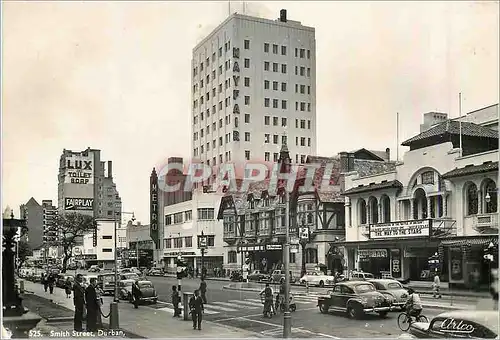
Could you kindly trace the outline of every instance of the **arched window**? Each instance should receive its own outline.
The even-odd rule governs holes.
[[[360,199],[359,204],[359,220],[361,225],[367,224],[367,211],[366,202],[364,199]]]
[[[427,197],[425,191],[420,188],[415,191],[414,196],[413,217],[413,219],[424,219],[428,218],[427,205]]]
[[[470,183],[466,188],[466,205],[467,203],[466,211],[467,215],[473,215],[478,213],[478,194],[476,185],[474,183]]]
[[[381,201],[383,211],[382,222],[385,223],[390,222],[391,220],[391,215],[390,200],[388,196],[387,195],[383,195],[385,196],[382,196]]]
[[[372,197],[369,200],[370,214],[370,218],[369,223],[375,224],[378,223],[379,219],[378,212],[378,203],[376,198]]]
[[[493,213],[497,212],[497,189],[496,184],[493,180],[489,179],[488,178],[485,182],[484,186],[483,195],[484,209],[484,213]],[[489,195],[489,200],[488,198]]]

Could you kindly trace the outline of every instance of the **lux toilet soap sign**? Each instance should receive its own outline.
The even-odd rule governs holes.
[[[66,164],[67,182],[74,184],[92,184],[91,180],[93,176],[93,164],[92,160],[70,158],[66,160]]]

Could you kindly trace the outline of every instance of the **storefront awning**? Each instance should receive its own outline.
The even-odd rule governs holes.
[[[368,249],[372,248],[389,247],[397,247],[400,245],[411,246],[415,247],[433,245],[437,246],[440,240],[432,238],[424,237],[417,237],[413,238],[404,238],[382,239],[361,241],[345,242],[341,242],[334,244],[337,246],[343,246],[347,248],[351,248],[356,247]]]
[[[458,239],[452,239],[442,240],[441,243],[442,246],[450,246],[473,245],[488,245],[491,241],[494,245],[498,244],[498,237],[497,235],[493,235],[488,237],[486,236],[474,237],[470,237]]]

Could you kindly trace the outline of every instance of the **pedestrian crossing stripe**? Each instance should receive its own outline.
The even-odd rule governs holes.
[[[235,304],[236,303],[220,302],[213,302],[213,304],[225,306],[230,307],[236,307]],[[238,308],[249,309],[255,309],[256,307],[254,306],[252,307],[244,305],[239,305]],[[212,307],[214,306],[212,305],[211,305]],[[217,307],[219,307],[218,305]]]
[[[204,305],[206,309],[208,306],[209,308],[226,312],[236,312],[239,310],[231,308],[230,308],[214,305],[211,303],[210,305],[206,304]]]
[[[243,300],[230,300],[228,301],[237,305],[242,304],[252,306],[254,308],[261,308],[263,304],[254,302]]]
[[[159,310],[167,312],[173,315],[174,315],[174,309],[170,307],[164,307],[156,309]],[[219,314],[219,313],[220,312],[212,311],[205,309],[204,313],[208,315]]]

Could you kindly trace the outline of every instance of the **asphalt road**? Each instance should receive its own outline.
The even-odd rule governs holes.
[[[393,312],[383,319],[377,315],[368,315],[362,320],[350,320],[342,313],[321,314],[317,306],[317,300],[313,297],[302,297],[296,296],[297,311],[292,314],[293,337],[316,337],[333,338],[356,337],[386,337],[396,338],[402,334],[397,325],[398,312]],[[262,317],[262,306],[257,292],[248,292],[228,290],[223,290],[223,286],[228,284],[227,282],[207,281],[208,290],[207,295],[208,303],[205,307],[204,319],[222,324],[253,331],[269,337],[278,337],[282,332],[283,316],[279,314],[270,319]],[[170,303],[172,286],[177,284],[177,279],[165,277],[148,277],[155,285],[159,298],[159,304],[148,306],[173,316],[173,309]],[[199,287],[199,279],[182,279],[182,291],[191,292]],[[444,311],[439,309],[425,309],[424,313],[429,319]]]

